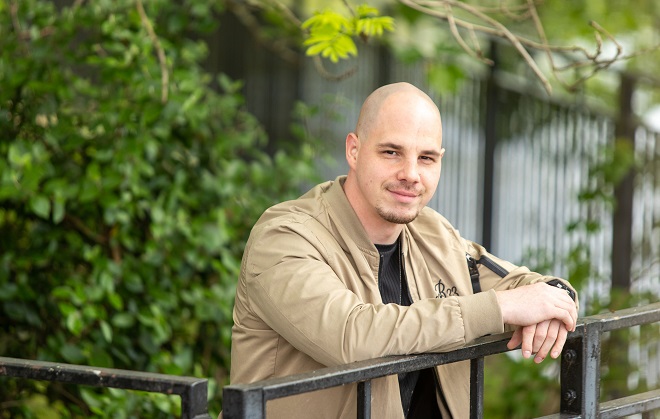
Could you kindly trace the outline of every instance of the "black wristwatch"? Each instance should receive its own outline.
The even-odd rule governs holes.
[[[570,288],[564,284],[564,283],[557,279],[553,279],[545,283],[548,285],[556,287],[561,289],[567,292],[568,295],[575,301],[576,295],[575,297],[575,292]]]

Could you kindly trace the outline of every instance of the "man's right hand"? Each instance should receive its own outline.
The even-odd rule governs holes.
[[[549,286],[543,282],[507,290],[496,292],[497,297],[505,324],[520,326],[529,326],[549,320],[556,319],[562,322],[568,331],[574,331],[578,316],[576,304],[565,291],[558,288]]]

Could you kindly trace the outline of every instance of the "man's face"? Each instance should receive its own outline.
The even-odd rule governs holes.
[[[441,159],[443,155],[440,119],[431,107],[418,105],[398,106],[394,109],[383,109],[381,115],[364,138],[355,139],[355,149],[348,151],[356,153],[356,158],[352,167],[362,199],[363,213],[377,223],[376,216],[389,223],[404,224],[413,221],[422,209],[429,201],[435,192],[441,172]]]

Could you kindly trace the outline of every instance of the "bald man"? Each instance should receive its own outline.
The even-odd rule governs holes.
[[[558,358],[569,330],[574,330],[577,318],[576,293],[564,280],[535,273],[495,257],[480,245],[462,238],[444,217],[426,206],[438,186],[443,155],[441,118],[438,108],[426,94],[408,83],[396,83],[379,88],[364,101],[355,131],[346,136],[347,175],[318,185],[296,200],[278,204],[267,210],[255,225],[246,246],[237,287],[232,334],[231,383],[248,383],[382,356],[447,351],[459,348],[479,337],[504,332],[506,324],[516,329],[508,347],[521,345],[522,355],[540,362],[547,356]],[[469,362],[459,362],[426,370],[381,378],[372,382],[372,418],[468,417],[469,411]],[[270,401],[267,407],[268,418],[356,418],[356,384]]]

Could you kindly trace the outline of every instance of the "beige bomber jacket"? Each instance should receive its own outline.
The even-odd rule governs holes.
[[[487,253],[483,247],[462,238],[446,219],[430,208],[424,208],[416,220],[403,227],[402,248],[406,276],[413,304],[408,307],[382,303],[378,287],[379,252],[370,241],[341,188],[345,177],[340,177],[317,186],[298,199],[276,205],[265,212],[253,228],[244,253],[233,315],[231,383],[236,384],[289,375],[351,362],[390,355],[449,351],[460,347],[481,336],[504,332],[504,324],[494,291],[552,279],[511,264]],[[349,385],[271,401],[267,405],[267,418],[356,418],[357,385]],[[444,417],[462,418],[469,416],[469,361],[436,367],[439,384],[438,402]],[[372,418],[403,418],[396,375],[372,381]],[[473,294],[466,259],[466,251],[476,258],[486,255],[510,272],[504,279],[479,264],[482,293]]]

